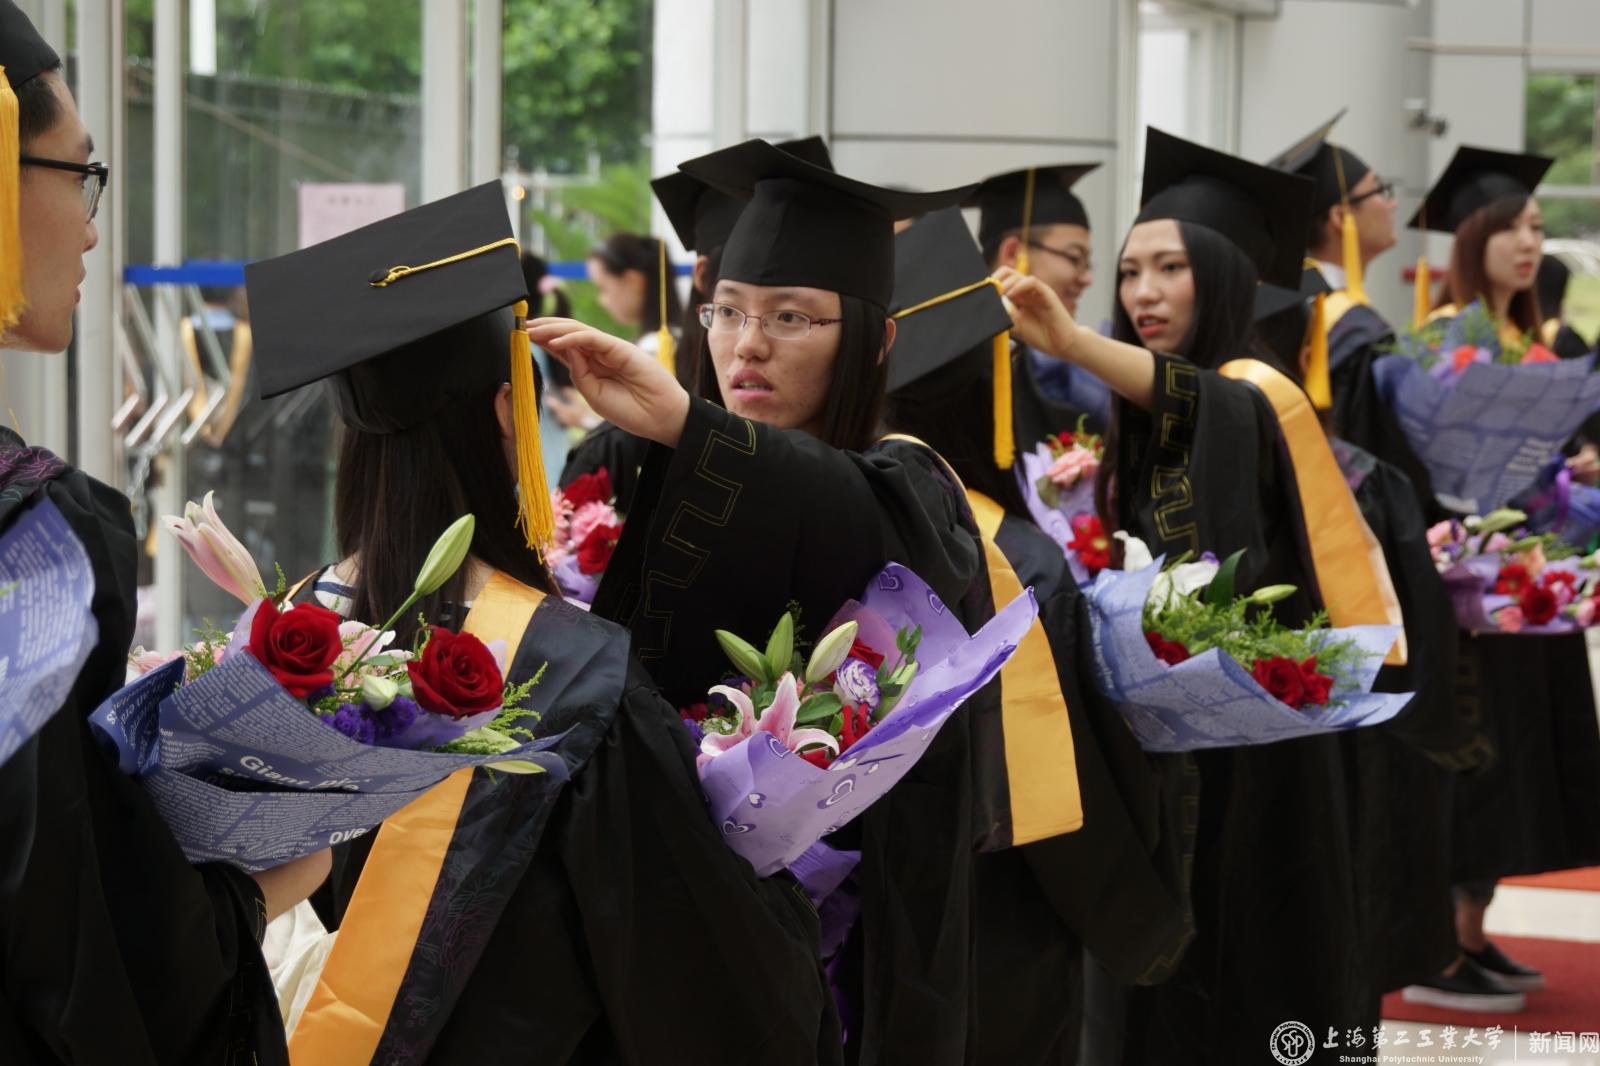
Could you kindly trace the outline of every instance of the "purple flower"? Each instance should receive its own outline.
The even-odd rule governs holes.
[[[700,722],[687,718],[679,718],[683,725],[689,732],[693,745],[698,749],[706,734],[704,729]]]
[[[346,703],[339,707],[329,724],[334,728],[359,743],[370,745],[374,743],[375,737],[374,724],[368,714],[365,704],[356,704]]]
[[[864,704],[870,709],[876,709],[881,701],[877,680],[877,672],[869,665],[860,659],[847,659],[836,673],[834,691],[846,705]]]
[[[375,711],[365,703],[347,703],[340,706],[329,723],[334,728],[359,743],[370,745],[380,745],[405,731],[422,712],[418,704],[406,697],[397,697],[388,707],[380,711]]]

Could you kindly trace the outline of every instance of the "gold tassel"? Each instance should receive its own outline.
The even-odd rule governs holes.
[[[1431,276],[1428,263],[1425,255],[1419,255],[1416,265],[1414,284],[1413,328],[1420,329],[1426,324],[1432,310]]]
[[[1346,208],[1342,224],[1342,263],[1346,276],[1346,290],[1350,298],[1357,304],[1368,304],[1368,299],[1364,289],[1363,269],[1360,254],[1359,235],[1353,213]]]
[[[994,458],[998,470],[1009,470],[1013,465],[1015,457],[1015,444],[1013,422],[1013,397],[1011,356],[1009,331],[1002,331],[993,338],[992,358],[993,362],[993,386]]]
[[[1326,318],[1326,293],[1320,293],[1314,298],[1304,370],[1304,384],[1308,396],[1317,410],[1325,411],[1331,408],[1331,389],[1329,371],[1329,357]]]
[[[528,547],[542,554],[554,531],[554,520],[541,446],[537,391],[535,383],[531,342],[526,332],[527,301],[519,301],[514,306],[515,323],[510,342],[511,380],[519,502],[518,526],[522,529]]]
[[[667,317],[668,300],[667,296],[669,281],[667,252],[665,241],[658,238],[659,260],[659,319],[660,323],[657,333],[659,362],[669,373],[676,376],[675,347]]]
[[[1029,238],[1030,240],[1031,216],[1034,194],[1036,175],[1035,168],[1029,168],[1026,174],[1024,204],[1020,240],[1015,269],[1022,275],[1029,275],[1030,271]]]
[[[10,329],[20,318],[25,305],[25,296],[22,277],[22,251],[20,233],[20,156],[19,105],[3,66],[0,66],[0,332]]]

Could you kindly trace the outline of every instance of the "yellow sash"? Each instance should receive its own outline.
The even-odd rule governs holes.
[[[1013,845],[1021,845],[1081,829],[1084,819],[1067,703],[1061,692],[1054,657],[1041,622],[1036,618],[1001,673],[1001,707]],[[888,434],[883,440],[902,440],[924,447],[934,454],[966,496],[980,530],[993,599],[998,608],[1024,593],[1022,583],[994,539],[1004,516],[1001,507],[987,496],[967,490],[943,458],[924,442],[906,434]]]
[[[1334,627],[1375,624],[1403,625],[1403,617],[1382,549],[1360,511],[1330,448],[1319,420],[1305,394],[1284,374],[1258,360],[1236,359],[1219,367],[1221,375],[1258,387],[1273,407],[1292,463],[1315,576],[1322,602]],[[1384,661],[1392,665],[1404,665],[1407,655],[1404,629]]]
[[[1325,328],[1330,333],[1343,316],[1356,306],[1362,306],[1362,302],[1353,298],[1347,290],[1341,289],[1325,295]]]
[[[295,1066],[325,1066],[369,1063],[377,1050],[405,974],[474,770],[462,769],[383,822],[355,890],[337,938],[290,1042],[290,1057]],[[496,571],[475,600],[462,628],[483,640],[504,640],[514,652],[544,595]]]

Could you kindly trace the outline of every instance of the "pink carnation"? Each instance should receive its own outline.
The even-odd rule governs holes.
[[[1054,484],[1064,488],[1072,486],[1083,479],[1095,476],[1100,466],[1100,460],[1089,450],[1075,445],[1055,459],[1046,474]]]
[[[1596,616],[1596,601],[1592,598],[1585,598],[1576,605],[1573,613],[1576,621],[1580,627],[1588,627],[1594,624]]]
[[[1520,632],[1524,625],[1524,617],[1521,608],[1517,606],[1508,606],[1497,613],[1494,617],[1496,622],[1501,630],[1510,633]]]
[[[609,504],[602,502],[591,502],[583,505],[574,512],[570,525],[570,534],[567,543],[571,545],[582,545],[591,533],[599,527],[616,523],[617,519],[615,511]]]
[[[1428,544],[1434,549],[1454,543],[1455,538],[1455,525],[1453,521],[1447,520],[1438,523],[1428,529],[1426,535]]]

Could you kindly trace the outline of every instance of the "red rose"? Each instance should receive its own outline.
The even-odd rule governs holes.
[[[705,703],[697,703],[679,709],[680,716],[684,721],[703,722],[708,716],[710,707]]]
[[[1188,649],[1182,643],[1168,640],[1156,631],[1147,631],[1145,635],[1150,648],[1157,658],[1168,665],[1173,666],[1185,661],[1191,657]]]
[[[1317,657],[1313,656],[1300,663],[1301,677],[1305,694],[1304,703],[1321,705],[1326,704],[1330,697],[1333,680],[1330,676],[1317,672]]]
[[[1531,625],[1546,625],[1557,615],[1559,606],[1555,593],[1548,587],[1529,584],[1518,595],[1518,603],[1521,608],[1525,623]]]
[[[608,470],[602,468],[597,471],[579,476],[561,490],[563,497],[576,509],[592,502],[607,503],[612,498],[613,492]]]
[[[504,682],[499,667],[492,653],[478,637],[465,633],[457,634],[433,625],[430,636],[420,658],[406,663],[416,702],[430,712],[460,718],[496,709],[502,704]]]
[[[312,693],[333,684],[334,678],[331,667],[343,651],[339,628],[341,617],[333,611],[314,605],[302,605],[280,612],[270,600],[263,600],[254,616],[247,649],[291,695],[302,700]]]
[[[1074,516],[1070,522],[1075,537],[1066,546],[1074,552],[1092,576],[1110,565],[1110,542],[1097,515],[1084,513]]]
[[[857,659],[867,664],[876,670],[882,666],[885,657],[857,638],[853,643],[847,657]]]
[[[1542,585],[1551,591],[1560,606],[1569,603],[1576,597],[1577,585],[1577,576],[1570,571],[1549,569],[1544,572],[1542,579]]]
[[[799,753],[799,758],[821,769],[826,769],[831,763],[833,759],[833,753],[825,747],[818,747]]]
[[[854,744],[866,736],[873,726],[867,705],[862,703],[852,705],[847,704],[842,708],[841,747],[841,754],[846,751]]]
[[[1495,594],[1510,595],[1519,595],[1531,582],[1531,577],[1523,564],[1517,563],[1511,563],[1502,567],[1497,576],[1494,588]]]
[[[602,573],[608,564],[622,533],[622,525],[618,524],[600,525],[593,529],[576,550],[579,572],[588,575]]]
[[[1257,683],[1271,695],[1292,708],[1297,709],[1302,707],[1306,699],[1305,683],[1300,664],[1286,656],[1255,661],[1252,667],[1252,674]]]

